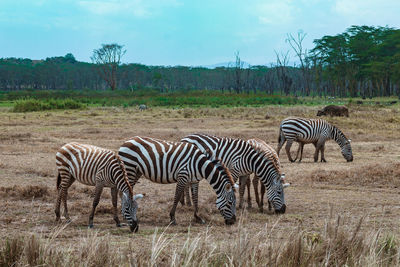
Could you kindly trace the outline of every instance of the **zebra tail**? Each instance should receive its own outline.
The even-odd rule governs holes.
[[[60,173],[58,173],[56,187],[57,191],[58,190],[60,189],[61,177]]]
[[[279,145],[282,139],[282,129],[280,126],[279,130],[278,143]]]

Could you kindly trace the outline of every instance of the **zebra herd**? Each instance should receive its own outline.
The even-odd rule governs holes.
[[[205,134],[192,134],[185,137],[178,142],[173,142],[147,137],[136,136],[122,144],[117,154],[107,149],[76,143],[69,143],[61,147],[56,154],[56,162],[58,171],[57,182],[58,195],[55,209],[56,221],[60,221],[60,206],[62,201],[64,208],[65,219],[70,220],[67,207],[67,201],[68,189],[75,180],[87,185],[95,186],[95,195],[91,212],[89,218],[89,228],[93,227],[93,217],[104,187],[111,187],[113,211],[113,218],[117,226],[120,226],[117,209],[118,190],[121,198],[122,214],[129,224],[131,231],[138,231],[138,220],[136,215],[138,207],[137,199],[143,198],[142,194],[133,195],[133,189],[139,178],[143,176],[153,182],[162,184],[177,183],[173,205],[170,211],[170,224],[176,224],[175,213],[179,201],[183,202],[184,194],[189,203],[189,187],[191,187],[192,197],[194,208],[194,217],[197,222],[204,223],[203,219],[198,215],[198,197],[199,181],[204,178],[211,185],[217,196],[216,205],[228,226],[236,222],[236,201],[235,192],[239,182],[239,208],[243,208],[243,198],[246,185],[248,189],[248,200],[250,200],[250,174],[254,173],[253,183],[255,191],[257,204],[262,212],[264,192],[266,192],[269,208],[274,209],[275,213],[284,213],[286,209],[284,190],[289,184],[285,182],[285,175],[282,171],[278,156],[282,146],[287,141],[286,152],[290,161],[295,161],[300,151],[300,163],[304,144],[313,143],[317,149],[313,160],[318,161],[318,154],[321,150],[321,161],[325,161],[324,154],[325,141],[332,138],[340,145],[343,155],[348,162],[353,160],[350,142],[338,128],[321,119],[288,118],[281,122],[277,152],[265,142],[259,139],[246,140],[216,136]],[[299,149],[295,160],[290,157],[290,147],[294,141],[299,143]],[[261,196],[258,195],[258,181],[261,181]]]

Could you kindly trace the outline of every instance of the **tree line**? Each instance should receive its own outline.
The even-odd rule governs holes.
[[[173,66],[148,66],[140,64],[121,64],[121,58],[126,52],[120,44],[107,44],[93,51],[92,63],[78,62],[71,53],[61,57],[51,57],[44,60],[35,60],[15,58],[0,58],[0,90],[53,89],[63,90],[68,89],[89,89],[102,90],[119,88],[132,90],[155,89],[163,93],[201,89],[226,91],[238,93],[263,92],[275,94],[302,96],[355,96],[367,97],[400,95],[400,30],[388,27],[352,26],[343,33],[333,36],[327,36],[314,40],[314,47],[308,50],[303,47],[303,42],[306,37],[305,33],[299,31],[296,35],[288,34],[287,41],[291,50],[285,51],[275,51],[277,61],[267,66],[251,66],[244,68],[239,53],[235,52],[235,62],[229,66],[212,69],[201,67]],[[292,61],[298,62],[292,66],[288,65]],[[294,54],[294,58],[290,58],[290,53]]]

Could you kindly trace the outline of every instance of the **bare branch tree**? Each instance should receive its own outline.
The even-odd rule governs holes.
[[[303,80],[304,85],[302,86],[303,88],[304,93],[308,96],[310,94],[311,74],[310,67],[310,63],[311,63],[309,58],[307,49],[303,49],[303,42],[307,34],[301,31],[298,31],[296,39],[292,34],[287,34],[287,36],[286,43],[287,41],[297,56],[300,62],[300,66],[302,74]]]
[[[281,52],[282,53],[278,53],[277,51],[274,51],[276,55],[277,59],[276,67],[278,79],[281,81],[282,85],[281,90],[282,88],[286,96],[290,93],[290,89],[292,85],[293,81],[291,77],[289,76],[288,72],[289,54],[289,50],[285,53]]]
[[[93,54],[91,58],[92,62],[98,65],[97,71],[111,89],[111,90],[115,90],[117,86],[117,69],[121,62],[121,57],[127,52],[123,48],[123,46],[115,43],[111,44],[102,44],[102,48],[93,50]]]

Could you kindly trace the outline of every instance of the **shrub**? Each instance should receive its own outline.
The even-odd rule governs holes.
[[[51,99],[47,100],[29,99],[16,100],[12,112],[28,112],[39,111],[59,109],[81,109],[86,106],[80,102],[76,100],[70,99]]]

